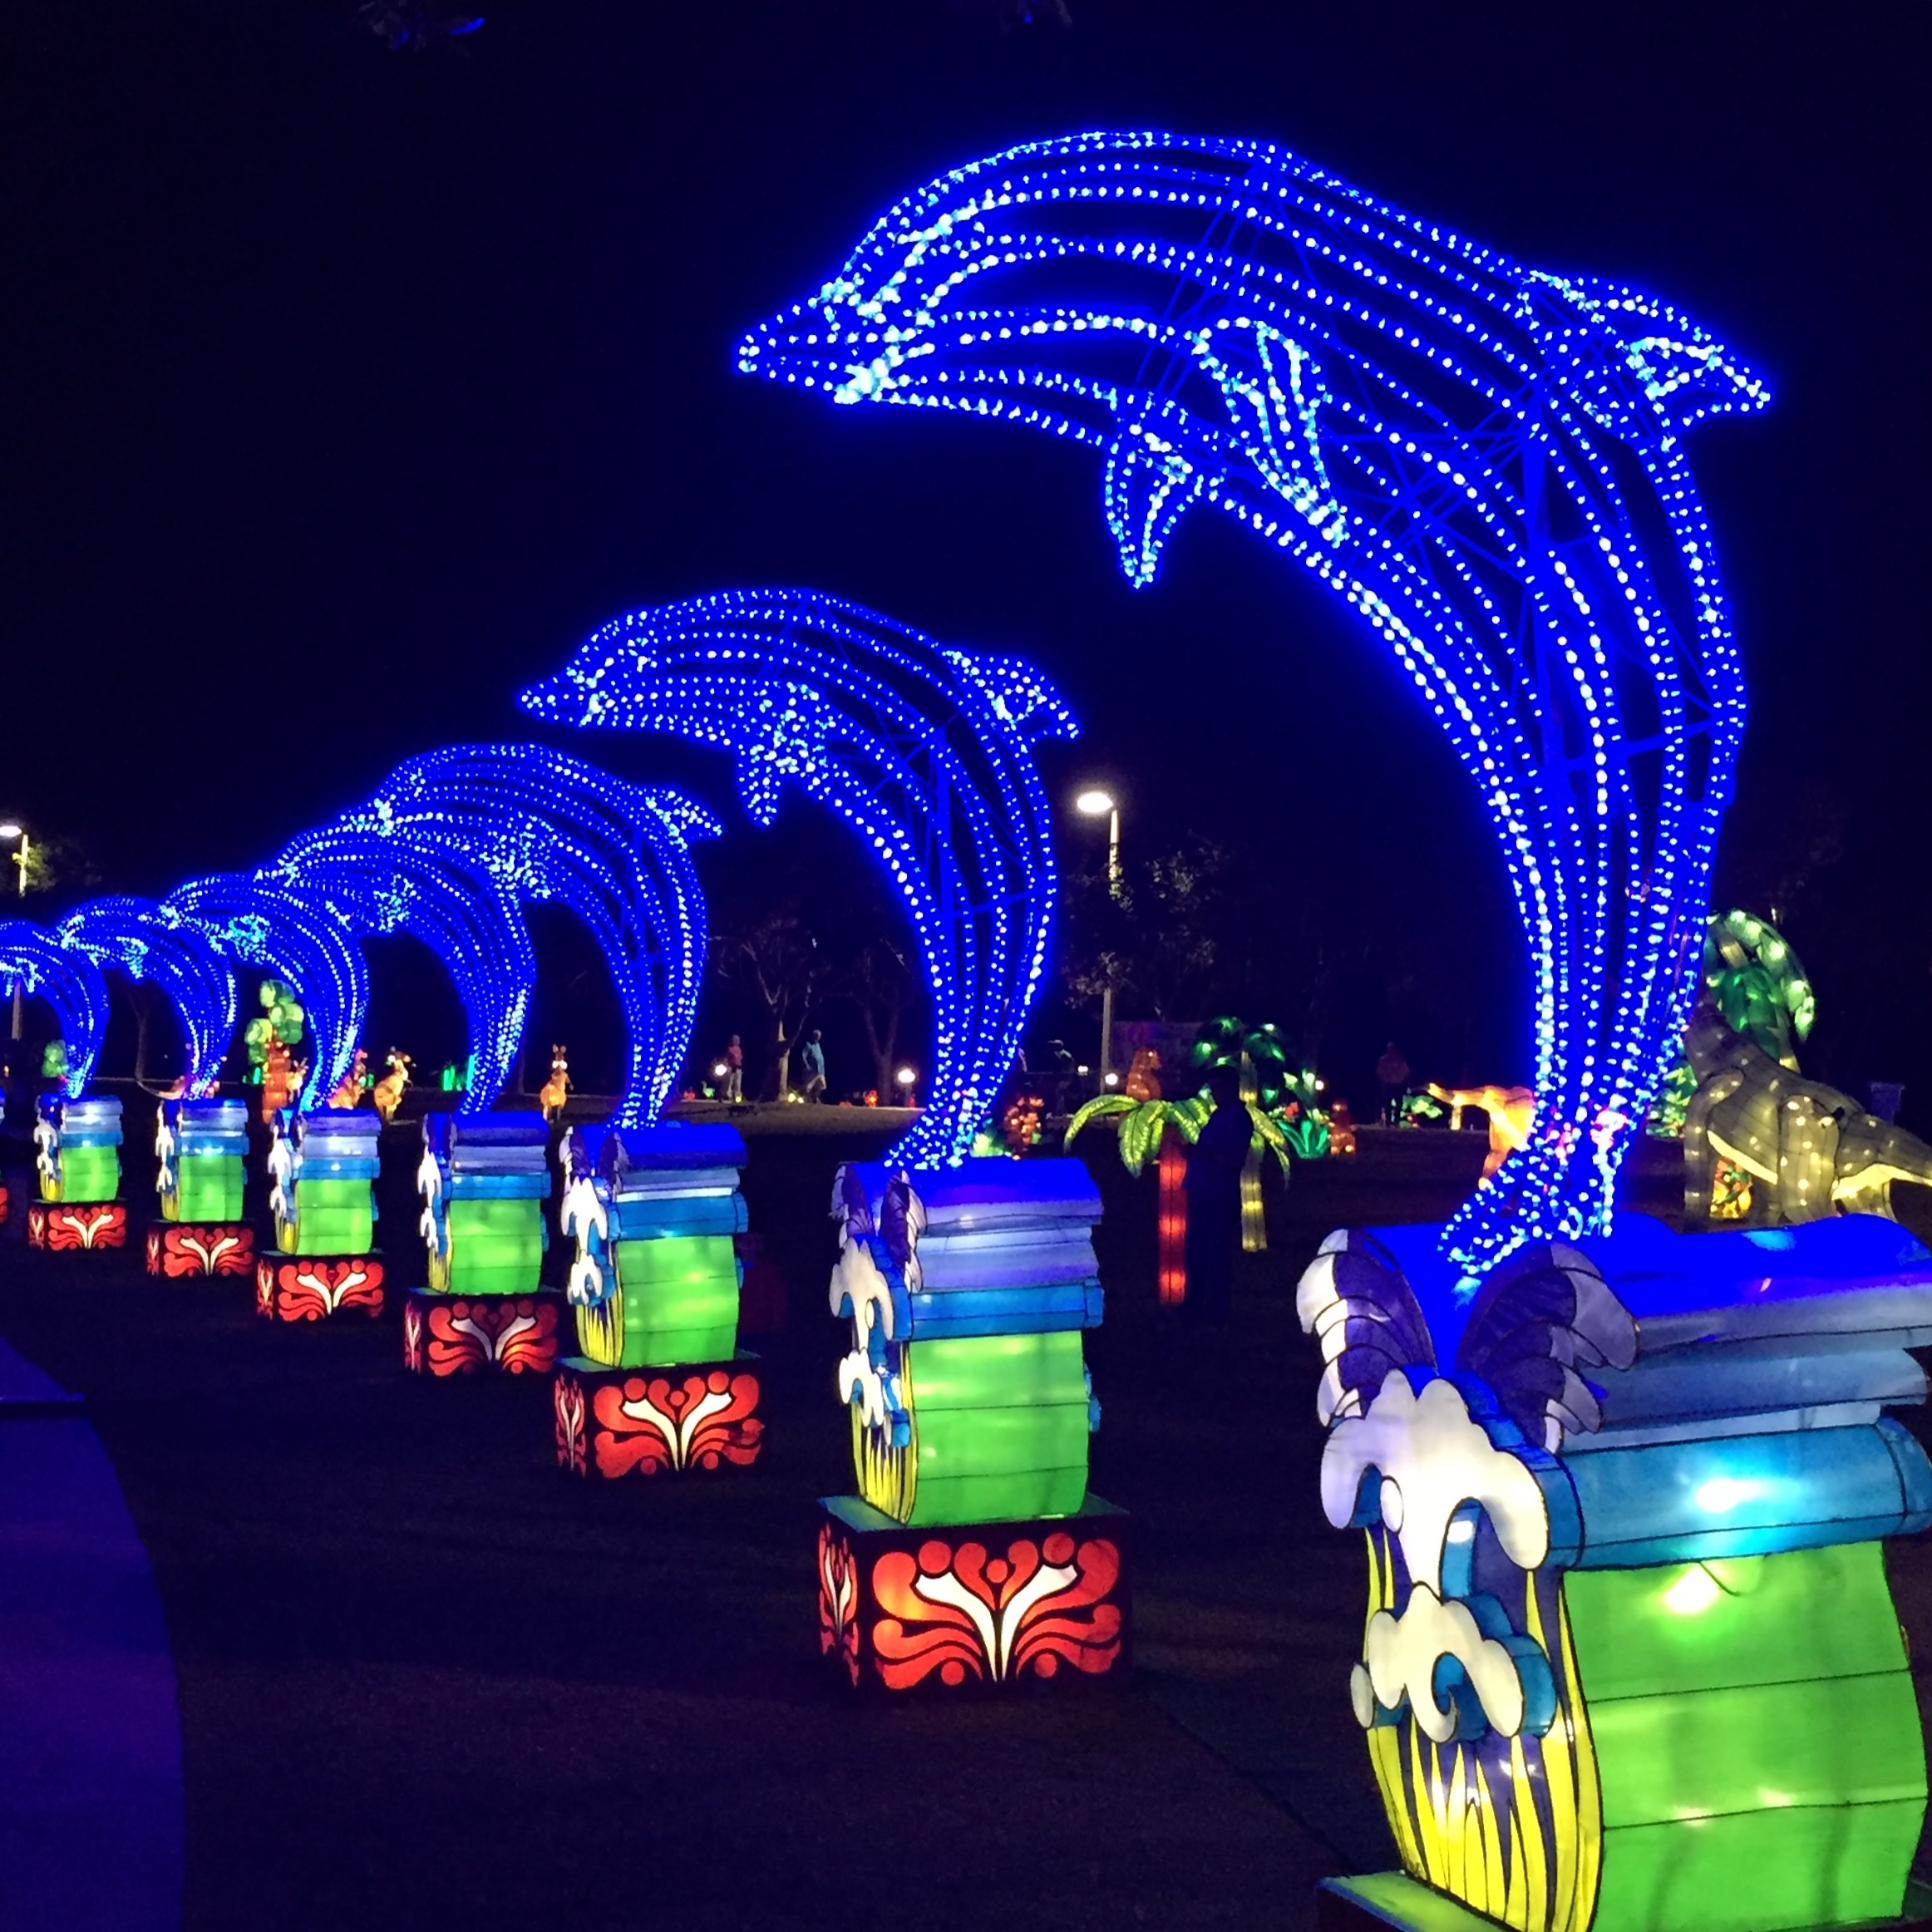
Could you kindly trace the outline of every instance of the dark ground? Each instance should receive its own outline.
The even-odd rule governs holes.
[[[1301,1169],[1274,1217],[1271,1251],[1242,1262],[1230,1336],[1206,1345],[1166,1325],[1151,1308],[1151,1180],[1132,1191],[1103,1139],[1091,1155],[1110,1202],[1102,1241],[1109,1315],[1088,1346],[1105,1419],[1093,1450],[1093,1486],[1137,1519],[1136,1671],[1128,1683],[981,1703],[856,1706],[820,1674],[813,1609],[811,1498],[850,1487],[845,1419],[830,1387],[838,1332],[821,1310],[832,1164],[880,1146],[880,1121],[835,1135],[752,1131],[747,1196],[789,1281],[791,1318],[770,1353],[768,1450],[755,1469],[714,1478],[578,1486],[553,1467],[546,1387],[415,1382],[402,1373],[397,1320],[274,1329],[252,1314],[248,1285],[151,1283],[136,1257],[31,1254],[15,1215],[0,1244],[0,1333],[88,1399],[155,1568],[179,1673],[186,1780],[186,1920],[190,1928],[498,1927],[939,1928],[1292,1927],[1310,1924],[1316,1877],[1392,1862],[1344,1685],[1363,1611],[1360,1551],[1318,1515],[1313,1352],[1295,1328],[1291,1286],[1316,1238],[1337,1223],[1440,1215],[1466,1189],[1481,1141],[1407,1135],[1400,1147]],[[1892,1565],[1915,1655],[1932,1659],[1932,1552],[1900,1546]]]

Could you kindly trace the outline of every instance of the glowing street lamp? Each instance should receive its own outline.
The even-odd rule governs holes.
[[[909,1106],[914,1104],[913,1089],[916,1080],[916,1070],[909,1065],[899,1067],[895,1074],[895,1083],[899,1090],[902,1105]]]
[[[1080,792],[1074,801],[1076,811],[1089,817],[1105,816],[1108,821],[1107,877],[1109,896],[1117,901],[1120,897],[1120,813],[1116,799],[1104,788],[1091,787]],[[1111,1062],[1113,991],[1111,980],[1102,990],[1102,1041],[1100,1062],[1103,1087],[1113,1086]]]

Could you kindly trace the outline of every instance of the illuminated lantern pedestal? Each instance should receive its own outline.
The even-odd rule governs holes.
[[[274,1117],[269,1166],[276,1253],[257,1262],[256,1303],[259,1313],[280,1322],[317,1321],[346,1313],[379,1316],[384,1299],[382,1262],[372,1252],[381,1119],[371,1111],[321,1109],[298,1116],[283,1109]]]
[[[1885,1574],[1881,1539],[1932,1525],[1932,1461],[1881,1406],[1925,1399],[1925,1376],[1905,1350],[1932,1343],[1932,1256],[1893,1223],[1857,1215],[1791,1230],[1679,1236],[1633,1215],[1614,1235],[1512,1256],[1463,1309],[1436,1264],[1430,1229],[1332,1236],[1300,1285],[1300,1313],[1323,1342],[1323,1503],[1331,1520],[1367,1531],[1372,1612],[1351,1689],[1406,1871],[1330,1884],[1322,1922],[1441,1928],[1491,1923],[1594,1932],[1746,1932],[1922,1922],[1927,1900],[1907,1885],[1927,1806],[1926,1760],[1909,1663]]]
[[[736,1352],[741,1274],[732,1238],[748,1225],[738,1178],[746,1158],[742,1139],[730,1126],[675,1123],[574,1137],[563,1225],[578,1241],[567,1296],[574,1313],[579,1353],[560,1363],[553,1390],[559,1466],[585,1478],[718,1470],[753,1463],[762,1448],[761,1390],[754,1357]]]
[[[254,1230],[242,1219],[247,1146],[247,1107],[244,1100],[164,1100],[159,1111],[155,1145],[160,1219],[148,1227],[145,1262],[149,1274],[170,1279],[252,1274],[256,1264]]]
[[[121,1249],[126,1244],[128,1221],[126,1206],[116,1199],[121,1185],[121,1102],[111,1096],[69,1099],[45,1095],[39,1099],[35,1136],[39,1200],[29,1207],[26,1230],[29,1246],[57,1251]]]
[[[833,1309],[853,1322],[854,1348],[839,1367],[840,1390],[851,1407],[859,1497],[822,1499],[818,1563],[821,1653],[854,1686],[899,1691],[925,1686],[949,1689],[1101,1676],[1125,1669],[1129,1654],[1126,1516],[1087,1491],[1088,1443],[1098,1417],[1083,1358],[1082,1331],[1100,1323],[1102,1303],[1090,1233],[1101,1209],[1092,1180],[1079,1161],[984,1159],[951,1170],[892,1175],[875,1164],[840,1171],[841,1256],[830,1287]]]
[[[480,1373],[550,1373],[556,1364],[561,1297],[539,1292],[539,1279],[547,1242],[543,1210],[550,1187],[547,1125],[537,1113],[491,1115],[469,1119],[437,1112],[424,1119],[425,1153],[418,1171],[429,1286],[408,1291],[404,1305],[404,1359],[409,1371],[436,1378]]]

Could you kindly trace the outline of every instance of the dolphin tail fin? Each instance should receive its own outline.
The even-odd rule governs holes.
[[[1302,345],[1264,323],[1243,318],[1217,323],[1190,338],[1198,367],[1221,392],[1235,438],[1267,484],[1330,544],[1340,544],[1346,537],[1346,519],[1328,472],[1320,445],[1318,413],[1330,397],[1315,360]]]

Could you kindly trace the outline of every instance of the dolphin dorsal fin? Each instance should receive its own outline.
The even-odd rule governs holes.
[[[1103,484],[1104,513],[1117,545],[1122,569],[1136,589],[1152,584],[1168,537],[1185,511],[1217,485],[1221,466],[1217,455],[1205,445],[1198,427],[1180,406],[1161,397],[1142,397],[1124,402],[1108,451]]]
[[[1332,545],[1345,541],[1348,525],[1321,451],[1318,418],[1329,395],[1313,356],[1299,343],[1265,323],[1244,318],[1219,322],[1189,338],[1197,365],[1221,392],[1235,439],[1265,482]]]

